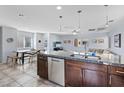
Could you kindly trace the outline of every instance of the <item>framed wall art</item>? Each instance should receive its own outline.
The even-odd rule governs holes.
[[[64,44],[68,43],[65,41],[67,40],[62,41],[64,42]]]
[[[114,46],[120,48],[121,48],[121,34],[116,34],[118,35],[114,35]]]
[[[5,40],[9,43],[11,43],[15,40],[12,38],[7,38],[7,40]]]
[[[97,44],[97,41],[99,40],[94,39],[93,38],[92,43]]]
[[[71,42],[69,39],[68,41],[69,45]]]
[[[99,39],[98,42],[98,44],[104,43],[104,39]]]
[[[78,39],[74,39],[74,46],[76,47],[80,47],[81,45],[81,40]]]

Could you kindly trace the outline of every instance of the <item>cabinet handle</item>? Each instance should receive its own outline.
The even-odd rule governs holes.
[[[53,59],[51,60],[55,62],[61,62],[59,60]]]
[[[120,71],[116,71],[117,72],[115,73],[124,74],[124,72]]]

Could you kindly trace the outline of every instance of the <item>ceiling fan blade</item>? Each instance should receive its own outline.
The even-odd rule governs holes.
[[[94,29],[88,29],[88,31],[96,31],[96,29],[92,28]]]
[[[105,27],[101,27],[97,28],[97,31],[103,31],[107,28]]]

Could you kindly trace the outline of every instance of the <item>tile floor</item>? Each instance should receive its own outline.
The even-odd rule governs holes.
[[[37,76],[37,66],[36,62],[32,63],[27,63],[23,65],[25,66],[20,65],[16,65],[15,67],[5,64],[0,64],[0,87],[60,87],[60,86],[49,81],[42,78],[39,78],[39,76]]]

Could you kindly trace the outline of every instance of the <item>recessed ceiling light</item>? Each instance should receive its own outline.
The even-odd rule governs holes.
[[[57,6],[56,8],[57,10],[61,10],[63,8],[61,6]]]

